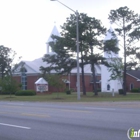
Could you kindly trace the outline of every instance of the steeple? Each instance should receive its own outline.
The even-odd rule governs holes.
[[[105,37],[104,42],[108,40],[115,39],[119,40],[117,38],[117,37],[114,32],[113,28],[110,26],[109,30],[107,32]],[[104,53],[104,57],[108,58],[113,57],[118,57],[118,54],[117,54],[113,52],[109,52],[105,51]],[[118,44],[117,45],[118,47]]]
[[[52,53],[50,46],[49,47],[49,42],[53,41],[54,40],[50,37],[53,35],[60,36],[60,34],[55,24],[53,28],[53,29],[46,43],[47,47],[47,53],[48,55],[51,51]]]

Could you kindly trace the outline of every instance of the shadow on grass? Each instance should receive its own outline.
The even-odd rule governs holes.
[[[60,97],[56,98],[58,97],[54,98],[50,98],[53,100],[66,100],[63,98],[58,98]]]
[[[17,97],[5,97],[2,99],[12,99]]]

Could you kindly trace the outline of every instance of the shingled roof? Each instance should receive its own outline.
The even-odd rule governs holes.
[[[134,77],[134,78],[139,79],[140,79],[140,70],[130,70],[126,72],[128,73],[127,74]]]

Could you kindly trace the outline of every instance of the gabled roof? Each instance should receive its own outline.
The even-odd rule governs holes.
[[[41,66],[45,67],[49,67],[51,65],[46,63],[47,62],[43,62],[42,57],[37,59],[36,59],[32,61],[21,61],[25,63],[25,65],[24,65],[27,70],[27,74],[34,73],[41,73],[40,68]],[[88,64],[84,66],[84,70],[85,74],[92,74],[91,69],[91,68],[90,64]],[[101,72],[101,70],[100,66],[95,66],[96,72],[98,74],[102,73]],[[71,70],[71,74],[76,74],[77,72],[77,68],[74,68]],[[52,70],[51,73],[56,73],[56,71]],[[20,69],[21,66],[19,65],[20,66],[16,69]],[[80,69],[80,74],[81,72],[81,67]]]
[[[127,74],[137,79],[140,79],[140,70],[129,70],[131,71],[127,71]]]
[[[60,34],[56,26],[54,26],[52,31],[47,41],[48,44],[50,42],[54,40],[50,37],[53,35],[60,36]]]
[[[34,83],[37,84],[48,84],[48,83],[44,78],[40,78]]]

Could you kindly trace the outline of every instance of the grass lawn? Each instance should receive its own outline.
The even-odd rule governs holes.
[[[115,94],[115,95],[113,98],[111,93],[99,93],[98,96],[94,96],[94,93],[87,93],[87,95],[86,96],[82,95],[81,94],[81,99],[79,100],[77,100],[77,94],[75,93],[71,93],[73,94],[68,95],[65,93],[54,93],[50,94],[44,95],[26,96],[19,96],[11,95],[11,98],[10,95],[0,95],[0,101],[31,101],[48,102],[95,102],[102,101],[100,102],[107,101],[140,101],[140,93],[129,93],[125,96],[123,95]]]

